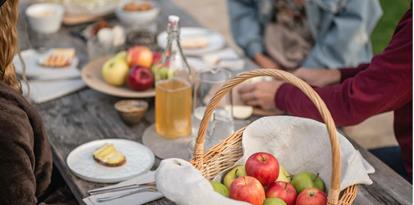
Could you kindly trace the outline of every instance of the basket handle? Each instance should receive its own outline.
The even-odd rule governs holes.
[[[321,115],[324,122],[325,122],[328,132],[331,145],[332,163],[331,185],[328,194],[328,204],[334,205],[338,204],[340,189],[341,168],[340,153],[340,148],[336,133],[336,126],[329,110],[326,105],[320,97],[314,90],[314,89],[305,82],[292,74],[281,70],[271,69],[255,69],[255,70],[244,72],[226,82],[215,94],[207,106],[203,117],[201,121],[195,145],[195,149],[193,155],[193,163],[197,169],[201,169],[203,166],[204,144],[206,131],[208,127],[209,120],[214,110],[218,105],[220,101],[232,88],[246,80],[254,77],[263,76],[270,76],[280,80],[283,80],[292,84],[303,92],[314,104]]]

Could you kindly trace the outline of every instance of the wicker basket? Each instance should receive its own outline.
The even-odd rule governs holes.
[[[325,104],[320,97],[308,84],[291,74],[280,70],[270,69],[258,69],[251,71],[242,73],[225,83],[215,94],[207,106],[204,116],[200,124],[200,127],[196,141],[192,163],[196,168],[200,170],[205,177],[210,180],[222,171],[234,166],[235,162],[240,159],[243,154],[242,145],[242,137],[245,127],[239,130],[229,136],[222,142],[214,146],[206,153],[204,153],[204,140],[206,131],[210,117],[224,95],[225,95],[235,86],[250,78],[261,76],[271,76],[277,79],[283,80],[292,84],[301,90],[305,94],[306,94],[316,107],[327,127],[328,133],[330,138],[332,158],[332,165],[331,184],[328,193],[328,204],[333,205],[345,205],[352,204],[357,194],[357,185],[353,185],[348,187],[340,193],[341,164],[340,157],[340,146],[336,134],[336,127],[331,115]]]

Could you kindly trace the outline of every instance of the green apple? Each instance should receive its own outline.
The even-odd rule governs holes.
[[[228,172],[227,173],[224,177],[223,182],[226,187],[230,189],[231,183],[237,178],[241,176],[246,176],[245,166],[243,165],[239,165],[233,168]]]
[[[151,69],[155,77],[156,82],[157,81],[161,80],[165,80],[170,79],[169,76],[169,69],[166,67],[161,66],[163,65],[153,65]]]
[[[219,182],[215,181],[210,181],[211,184],[214,190],[215,191],[220,194],[226,197],[229,197],[229,189],[223,184]]]
[[[118,53],[112,58],[115,59],[120,59],[125,61],[126,63],[127,59],[127,52],[126,51],[122,51]]]
[[[304,190],[304,189],[314,187],[312,188],[316,188],[323,192],[324,192],[325,188],[324,182],[323,181],[319,176],[319,174],[315,174],[311,172],[301,172],[293,177],[291,183],[295,188],[298,194]]]
[[[159,74],[161,79],[164,80],[169,79],[168,74],[168,68],[162,67],[161,69],[160,67]]]
[[[264,205],[287,205],[282,199],[278,198],[266,198],[263,204]]]
[[[116,86],[120,86],[124,84],[126,80],[129,71],[129,67],[127,63],[123,60],[118,58],[113,58],[111,59],[110,59],[106,62],[105,63],[102,69],[102,76],[103,78],[108,84]]]
[[[291,176],[287,171],[281,164],[279,167],[279,175],[276,181],[281,181],[289,183],[291,182]]]
[[[167,79],[172,79],[175,75],[175,70],[171,69],[168,69],[168,75]]]

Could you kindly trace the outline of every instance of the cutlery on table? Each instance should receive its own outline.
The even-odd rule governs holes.
[[[103,202],[111,201],[117,199],[129,196],[140,193],[145,192],[156,192],[157,190],[154,185],[154,187],[147,187],[136,190],[129,192],[117,195],[102,197],[97,198],[96,200],[98,203]]]
[[[112,192],[116,192],[128,190],[142,188],[156,188],[155,182],[151,182],[147,183],[137,184],[132,184],[121,186],[114,187],[102,188],[91,190],[90,189],[87,193],[90,195],[94,195],[106,193]]]

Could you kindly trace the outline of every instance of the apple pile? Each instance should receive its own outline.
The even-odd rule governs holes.
[[[128,88],[137,91],[144,91],[149,89],[153,87],[155,79],[152,67],[159,63],[161,59],[161,54],[157,52],[153,52],[148,48],[144,46],[136,46],[131,48],[127,51],[122,51],[117,54],[113,57],[107,61],[106,61],[101,70],[103,79],[109,84],[115,86],[120,86],[127,85]]]
[[[215,181],[211,181],[213,189],[224,196],[237,200],[247,202],[254,205],[326,205],[327,201],[327,196],[325,192],[325,186],[323,181],[318,175],[311,172],[304,171],[297,174],[292,177],[271,153],[259,152],[250,156],[244,165],[239,165],[234,167],[223,176],[223,183]]]

